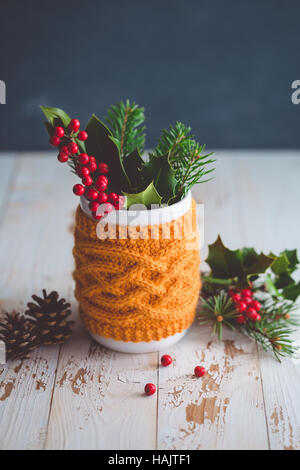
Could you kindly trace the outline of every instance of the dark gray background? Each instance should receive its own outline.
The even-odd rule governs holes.
[[[300,2],[296,0],[206,0],[165,1],[149,0],[80,0],[67,1],[7,0],[0,3],[0,78],[7,83],[7,105],[0,105],[0,149],[36,149],[49,148],[38,105],[58,106],[85,123],[93,111],[101,117],[110,104],[127,97],[145,106],[147,121],[147,147],[154,146],[161,129],[178,120],[191,125],[197,137],[211,148],[300,148],[299,125],[300,107],[291,103],[291,82],[300,78]]]

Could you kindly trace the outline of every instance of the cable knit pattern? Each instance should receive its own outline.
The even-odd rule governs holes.
[[[194,200],[190,209],[184,216],[170,223],[149,227],[139,227],[142,237],[136,238],[136,229],[128,230],[130,238],[120,239],[124,234],[124,226],[105,227],[118,235],[116,239],[98,239],[96,232],[97,223],[85,215],[79,206],[76,215],[74,256],[75,260],[75,295],[79,303],[81,319],[88,330],[95,334],[118,340],[133,342],[159,340],[183,331],[193,323],[200,287],[198,232],[196,226],[196,211]],[[183,226],[183,236],[179,239],[178,232]],[[169,239],[163,236],[170,231]]]

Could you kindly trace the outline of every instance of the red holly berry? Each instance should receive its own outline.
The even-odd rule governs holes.
[[[98,196],[98,192],[92,188],[89,188],[85,190],[85,196],[88,200],[93,201],[95,201],[96,200]]]
[[[96,162],[92,161],[91,160],[88,164],[88,169],[89,167],[90,173],[96,172],[95,171],[97,170],[97,166]]]
[[[246,306],[250,306],[250,305],[252,302],[252,298],[250,297],[243,297],[243,302],[244,302],[248,305]]]
[[[78,196],[80,196],[84,194],[85,189],[83,185],[79,184],[75,184],[73,188],[73,193]]]
[[[105,175],[109,173],[109,166],[105,163],[101,162],[103,163],[99,163],[98,169],[100,174]]]
[[[96,164],[96,158],[95,157],[91,155],[89,158],[90,158],[90,161],[94,161]]]
[[[95,184],[96,189],[97,189],[102,192],[106,190],[108,184],[108,180],[106,176],[100,175]]]
[[[97,212],[98,206],[99,208],[99,203],[94,200],[89,203],[89,207],[92,213],[93,212]]]
[[[61,140],[58,136],[52,135],[54,136],[51,136],[49,141],[51,145],[56,147],[60,144]]]
[[[154,394],[156,391],[156,386],[154,384],[150,383],[148,383],[147,385],[146,383],[144,390],[146,394],[147,395],[149,396]]]
[[[238,293],[236,293],[232,295],[232,300],[235,302],[239,302],[241,299],[241,295]]]
[[[257,311],[259,311],[262,307],[262,305],[257,300],[253,300],[250,305],[253,308]]]
[[[77,136],[77,137],[80,141],[84,141],[87,140],[88,136],[87,132],[83,131],[80,131]]]
[[[244,316],[242,315],[238,315],[236,318],[237,323],[241,324],[245,324],[246,322],[246,320]]]
[[[114,209],[114,206],[110,203],[109,202],[105,204],[104,207],[104,213],[107,214],[111,213]]]
[[[58,161],[63,163],[68,161],[68,154],[64,153],[65,152],[60,152],[57,157]]]
[[[95,220],[100,220],[103,216],[100,214],[96,214],[98,213],[94,212],[93,211],[92,216]]]
[[[60,137],[58,138],[62,138],[63,137],[65,132],[63,127],[59,126],[58,125],[55,129],[55,136]]]
[[[248,309],[249,312],[249,310],[253,310],[253,311],[250,315],[249,313],[249,318],[254,322],[262,320],[261,319],[261,317],[259,313],[258,313],[253,309]]]
[[[82,182],[85,186],[89,186],[93,184],[93,181],[91,177],[90,176],[86,176],[82,178]]]
[[[200,366],[196,366],[194,370],[194,372],[196,376],[196,377],[200,377],[204,376],[206,371],[205,372],[205,368]]]
[[[78,157],[78,162],[82,165],[84,165],[88,163],[90,159],[88,155],[85,153],[81,153]]]
[[[77,173],[81,178],[89,176],[90,172],[88,168],[84,166],[82,167],[78,167],[77,169]]]
[[[242,288],[241,295],[244,297],[252,297],[253,294],[251,290],[247,288],[243,289]]]
[[[228,294],[231,298],[236,292],[236,290],[231,288],[229,289],[228,290]]]
[[[109,197],[109,200],[113,203],[117,201],[118,199],[118,195],[115,193],[110,193],[108,197]]]
[[[79,130],[80,126],[80,121],[77,119],[73,119],[70,121],[69,128],[70,130],[76,132]]]
[[[163,355],[161,358],[161,364],[165,367],[170,365],[171,363],[172,365],[172,359],[170,355]]]
[[[247,304],[245,302],[241,301],[238,304],[237,308],[240,313],[244,312],[247,308]]]
[[[98,196],[97,201],[98,202],[101,204],[106,203],[108,201],[108,197],[106,193],[102,192],[100,192]]]
[[[63,153],[69,154],[69,153],[68,149],[66,145],[62,145],[59,150],[61,152],[65,152]]]
[[[68,145],[68,149],[71,154],[76,154],[78,151],[78,145],[74,142],[70,142]]]

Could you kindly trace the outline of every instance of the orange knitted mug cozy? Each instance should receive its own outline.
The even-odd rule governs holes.
[[[99,239],[96,232],[97,222],[88,217],[79,206],[76,215],[74,256],[75,260],[75,295],[79,303],[79,309],[82,322],[91,333],[121,341],[142,342],[157,341],[183,331],[189,327],[193,321],[200,289],[199,254],[199,238],[196,223],[196,210],[195,203],[193,200],[190,208],[183,216],[171,222],[138,228],[139,238],[136,237],[136,226],[133,234],[130,228],[119,225],[112,227],[106,225],[106,229],[113,228],[117,238]],[[124,237],[124,229],[129,235]]]

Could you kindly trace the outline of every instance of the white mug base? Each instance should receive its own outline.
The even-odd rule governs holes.
[[[111,338],[107,338],[102,336],[99,336],[90,332],[90,334],[95,341],[109,349],[123,353],[130,353],[137,354],[155,352],[171,347],[183,338],[187,331],[187,329],[182,332],[168,337],[158,341],[142,342],[131,342],[117,341]]]

